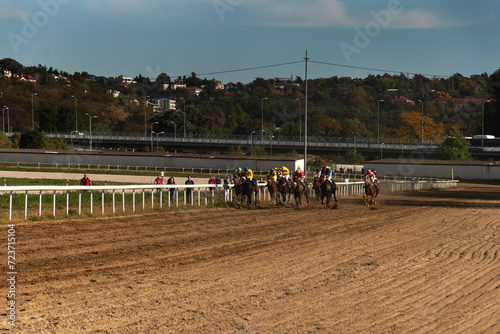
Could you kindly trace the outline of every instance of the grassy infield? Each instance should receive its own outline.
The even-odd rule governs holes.
[[[87,218],[92,216],[118,216],[134,214],[133,209],[133,193],[125,193],[125,212],[123,211],[121,190],[115,193],[115,213],[113,214],[112,193],[104,193],[104,215],[102,213],[102,191],[93,191],[93,211],[91,215],[90,208],[91,197],[89,191],[82,192],[82,207],[81,216],[79,216],[78,200],[79,192],[69,192],[69,214],[66,216],[66,193],[56,195],[56,216],[52,216],[53,204],[53,193],[44,192],[42,196],[42,215],[39,217],[39,192],[32,192],[28,194],[28,208],[27,221],[34,221],[70,218]],[[198,191],[194,191],[194,206],[184,206],[184,191],[178,191],[178,199],[179,207],[175,207],[175,203],[168,207],[168,191],[164,191],[162,195],[162,208],[160,208],[160,194],[156,190],[152,195],[151,190],[147,189],[144,194],[144,211],[142,189],[137,189],[135,193],[135,213],[145,213],[175,211],[198,208]],[[22,167],[2,165],[0,170],[10,170],[30,172],[46,172],[91,173],[150,176],[154,178],[158,175],[158,171],[140,171],[83,169]],[[12,222],[25,221],[24,215],[25,205],[25,193],[20,193],[13,194],[13,209],[12,220],[9,221],[9,193],[0,193],[0,224],[6,224]],[[22,185],[31,186],[49,185],[54,186],[66,186],[68,180],[0,178],[0,189],[5,183],[9,186],[18,186]],[[218,194],[216,190],[213,205],[211,196],[208,192],[208,205],[205,205],[205,192],[201,191],[201,208],[222,207],[232,207],[233,203],[224,203],[223,198],[223,191],[220,192],[220,204]],[[208,177],[208,174],[195,173],[178,171],[169,171],[168,176],[185,179],[188,174],[194,177]],[[107,185],[130,184],[125,182],[107,182]],[[80,185],[78,180],[70,180],[68,185]],[[151,207],[151,196],[154,196],[154,208]],[[98,181],[93,185],[101,185]]]

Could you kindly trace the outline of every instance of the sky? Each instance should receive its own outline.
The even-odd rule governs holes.
[[[457,73],[467,76],[485,73],[491,74],[500,68],[500,1],[495,0],[194,0],[0,0],[0,58],[12,58],[27,66],[40,64],[70,73],[86,71],[91,74],[108,77],[122,75],[136,78],[139,74],[153,79],[166,72],[172,79],[196,72],[198,77],[229,82],[250,82],[257,77],[274,78],[305,77],[305,55],[308,50],[308,78],[343,76],[364,78],[369,75],[406,73],[411,76],[416,73],[428,76],[450,76]]]

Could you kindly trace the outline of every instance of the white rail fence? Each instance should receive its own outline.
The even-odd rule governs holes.
[[[9,196],[9,220],[12,220],[14,208],[13,201],[14,195],[24,194],[24,219],[28,219],[29,207],[28,209],[29,196],[38,196],[38,217],[42,216],[43,204],[42,197],[52,196],[52,216],[56,216],[57,203],[63,198],[65,202],[65,214],[70,215],[70,209],[76,206],[69,199],[77,194],[77,205],[78,215],[82,215],[82,207],[84,202],[89,204],[88,210],[90,215],[94,215],[94,198],[100,195],[101,199],[100,204],[101,213],[105,214],[106,204],[106,197],[108,197],[108,203],[111,202],[112,212],[116,213],[120,205],[122,212],[126,212],[126,204],[130,205],[130,200],[126,200],[126,193],[132,195],[131,209],[134,214],[140,206],[144,212],[146,205],[146,193],[150,194],[151,208],[178,207],[182,205],[200,206],[225,202],[233,202],[233,185],[228,185],[227,191],[222,185],[198,184],[194,185],[127,185],[93,186],[8,186],[0,187],[0,196]],[[457,186],[458,181],[448,180],[432,181],[380,181],[381,193],[392,193],[406,191],[426,190],[434,188],[445,188]],[[361,196],[364,192],[364,182],[351,182],[347,183],[337,182],[337,193],[338,197]],[[259,183],[261,191],[262,200],[269,200],[269,194],[265,183]],[[81,198],[85,196],[86,202]],[[139,193],[140,199],[136,200]],[[183,195],[180,199],[179,193]]]

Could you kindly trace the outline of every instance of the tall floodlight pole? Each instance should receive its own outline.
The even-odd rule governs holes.
[[[173,121],[172,121],[169,123],[174,125],[174,141],[176,141],[177,134],[176,133],[176,123]]]
[[[71,97],[75,99],[75,131],[78,132],[78,128],[77,117],[78,119],[77,112],[77,98],[74,96]]]
[[[377,138],[377,144],[379,144],[380,132],[380,102],[384,102],[384,100],[379,100],[377,104],[378,104],[378,121]]]
[[[489,100],[485,101],[483,101],[482,108],[482,137],[481,135],[482,139],[482,145],[484,148],[484,105],[485,103],[489,103],[491,101]]]
[[[3,128],[2,126],[2,130],[5,134],[5,127],[4,116],[4,112],[7,107],[5,105],[2,109],[2,122]]]
[[[147,136],[147,112],[149,101],[148,101],[150,97],[151,96],[146,96],[145,107],[145,111],[144,116],[145,114],[145,119],[144,126],[145,124],[144,131],[144,138],[148,137]]]
[[[307,121],[308,99],[308,58],[308,53],[306,49],[305,60],[305,108],[304,125],[305,129],[304,134],[305,143],[304,148],[304,171],[306,177],[307,175]]]
[[[264,134],[263,123],[264,125],[263,116],[263,104],[265,99],[266,101],[267,97],[265,97],[261,99],[261,115],[262,113],[261,118],[261,138],[263,142],[264,140]]]
[[[33,93],[32,95],[31,93],[32,101],[32,130],[36,129],[34,127],[34,105],[33,107],[34,103],[34,96],[35,96],[39,95],[37,93]]]
[[[423,145],[424,137],[424,117],[423,119],[424,115],[424,102],[422,100],[418,100],[422,105],[422,119],[421,124],[422,122],[421,127],[421,141]]]
[[[86,113],[86,114],[89,118],[89,138],[90,136],[89,145],[90,151],[92,151],[92,121],[91,123],[92,118],[97,118],[97,116],[91,116],[90,114]]]

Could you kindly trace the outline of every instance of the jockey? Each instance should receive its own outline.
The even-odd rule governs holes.
[[[237,170],[237,176],[241,178],[241,177],[246,176],[246,174],[242,169],[240,166]]]
[[[330,167],[327,167],[325,164],[322,169],[321,174],[325,176],[325,179],[329,181],[330,183],[332,180],[332,171]]]
[[[321,174],[321,171],[318,169],[317,168],[313,176],[315,178],[320,178]]]
[[[277,175],[275,170],[276,169],[272,168],[267,175],[268,176],[268,180],[274,180],[272,181],[276,182]]]
[[[378,187],[378,181],[375,173],[370,169],[368,169],[366,173],[366,174],[375,187]]]
[[[290,180],[290,173],[289,169],[285,166],[284,165],[281,169],[282,174],[283,176],[287,181]]]
[[[300,167],[299,166],[295,172],[295,176],[299,179],[300,182],[305,183],[305,175],[303,171],[302,171]]]
[[[247,178],[247,179],[251,181],[254,186],[256,185],[256,183],[254,179],[253,178],[253,172],[249,167],[245,167],[244,169],[245,175]]]

